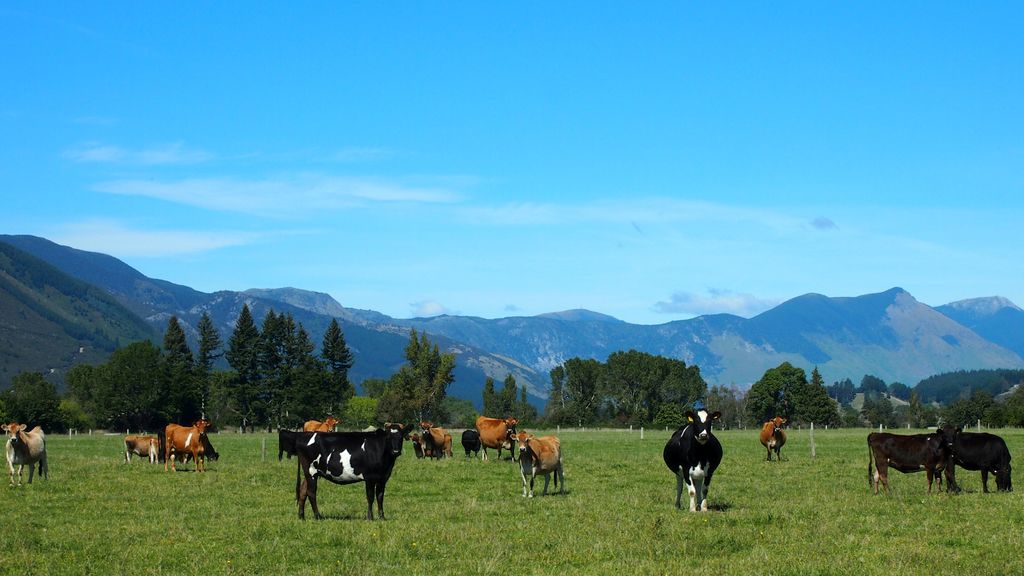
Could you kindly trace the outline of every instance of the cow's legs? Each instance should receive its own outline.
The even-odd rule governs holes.
[[[304,479],[297,485],[296,492],[296,498],[298,506],[298,515],[300,520],[305,520],[305,504],[308,492],[306,479]]]
[[[766,444],[767,459],[766,460],[770,462],[772,460],[771,455],[771,451],[772,453],[770,446],[767,446]]]
[[[983,468],[981,471],[981,475],[983,483],[983,490],[984,494],[989,492],[987,485],[988,475],[988,470]]]
[[[373,512],[373,506],[375,494],[375,482],[368,480],[365,483],[365,491],[368,508],[366,520],[371,521],[374,519]]]
[[[378,481],[377,484],[375,492],[376,492],[377,505],[378,509],[378,515],[379,519],[383,520],[387,519],[385,517],[383,505],[385,488],[386,488],[386,481]]]
[[[564,475],[562,465],[560,460],[556,470],[556,483],[560,485],[560,495],[565,493],[564,479]]]
[[[681,509],[681,497],[682,489],[684,482],[682,471],[681,470],[676,473],[677,481],[676,491],[677,493],[676,497],[675,506],[677,509]]]
[[[36,463],[30,463],[29,466],[28,484],[32,483],[35,472]]]
[[[547,496],[551,474],[550,472],[544,475],[544,486],[543,495]]]
[[[534,496],[534,485],[536,474],[536,467],[530,477],[529,494],[529,498],[533,498]]]

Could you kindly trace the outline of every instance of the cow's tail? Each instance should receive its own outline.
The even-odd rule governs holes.
[[[299,495],[301,483],[301,459],[297,459],[296,473],[296,478],[295,499],[297,503],[299,500]]]
[[[158,461],[162,463],[166,460],[165,454],[166,440],[166,433],[164,428],[160,428],[157,433],[158,439]]]

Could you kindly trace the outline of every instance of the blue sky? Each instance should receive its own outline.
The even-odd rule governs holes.
[[[750,316],[807,292],[850,297],[900,286],[928,305],[997,294],[1024,303],[1024,44],[1020,42],[1021,3],[693,3],[286,3],[271,6],[224,2],[200,7],[150,3],[90,5],[0,2],[0,233],[40,235],[62,244],[114,255],[147,275],[207,291],[291,286],[330,294],[344,305],[404,317],[448,313],[492,318],[586,308],[639,324],[657,324],[718,311]]]

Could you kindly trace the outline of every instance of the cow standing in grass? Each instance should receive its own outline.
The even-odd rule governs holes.
[[[721,462],[723,454],[722,446],[712,432],[712,423],[720,418],[720,412],[709,413],[705,410],[701,409],[695,412],[691,411],[687,412],[688,423],[676,430],[664,448],[663,459],[670,470],[677,477],[677,494],[675,504],[677,509],[681,508],[681,494],[683,485],[686,485],[690,498],[690,511],[708,511],[707,495],[713,474]]]
[[[12,422],[1,427],[8,434],[5,446],[6,458],[10,474],[12,486],[20,485],[23,469],[26,463],[29,467],[28,484],[32,483],[37,462],[40,476],[48,479],[48,467],[45,443],[45,435],[41,427],[35,426],[31,431],[25,432],[27,425]],[[15,472],[17,465],[17,483]]]
[[[128,435],[124,439],[126,463],[130,464],[132,454],[148,458],[151,464],[155,464],[159,458],[159,441],[156,436],[142,435]]]
[[[952,464],[952,439],[948,438],[944,430],[940,429],[928,434],[904,435],[876,432],[870,433],[867,438],[869,453],[868,480],[874,494],[878,494],[878,487],[880,482],[886,494],[889,494],[888,469],[892,468],[904,473],[926,471],[928,493],[931,493],[933,480]],[[947,491],[958,491],[952,475],[947,475]]]
[[[298,459],[298,474],[296,484],[296,496],[299,518],[305,520],[305,504],[308,497],[315,519],[322,519],[317,504],[317,480],[322,477],[336,484],[346,484],[365,482],[367,506],[367,520],[373,520],[373,503],[376,499],[380,519],[385,519],[383,501],[386,484],[390,477],[397,457],[401,455],[406,427],[400,424],[386,424],[384,428],[371,432],[295,433],[295,449]]]
[[[776,416],[776,417],[764,423],[760,433],[760,441],[767,451],[767,461],[772,461],[772,453],[774,450],[777,461],[781,461],[780,451],[786,440],[786,434],[782,427],[787,421],[783,418]]]
[[[955,486],[955,466],[959,466],[967,470],[976,471],[980,469],[984,494],[989,492],[987,481],[990,472],[995,476],[997,490],[1003,492],[1012,491],[1011,456],[1004,440],[995,434],[965,432],[960,428],[955,428],[947,425],[942,429],[952,454],[953,462],[946,469],[947,486]]]
[[[519,449],[518,458],[523,486],[523,497],[533,497],[534,479],[539,475],[544,475],[544,484],[543,495],[547,495],[550,477],[554,475],[555,488],[563,495],[565,491],[560,440],[555,436],[534,437],[536,436],[522,432],[517,435]]]
[[[507,449],[511,454],[517,431],[518,420],[511,417],[502,419],[479,416],[475,422],[475,426],[480,438],[482,449],[482,460],[488,460],[487,448],[492,448],[498,450],[498,459],[501,460],[501,449]]]

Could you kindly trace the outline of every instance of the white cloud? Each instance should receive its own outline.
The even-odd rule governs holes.
[[[411,303],[410,306],[413,317],[429,317],[442,315],[446,314],[451,315],[457,315],[458,311],[452,311],[440,303],[432,300],[425,300]]]
[[[838,226],[835,222],[826,217],[821,216],[814,218],[811,222],[812,227],[819,230],[837,230]]]
[[[95,219],[65,225],[47,235],[53,241],[79,249],[113,255],[119,257],[159,257],[198,253],[234,246],[250,244],[265,236],[261,234],[231,231],[150,230],[131,229],[114,220]]]
[[[111,194],[148,197],[206,209],[269,216],[287,216],[328,209],[346,208],[371,202],[443,203],[456,201],[460,197],[454,192],[445,188],[409,186],[402,183],[375,179],[307,174],[294,177],[282,177],[259,180],[242,180],[231,178],[186,179],[174,181],[161,181],[130,179],[99,182],[92,187],[95,191]]]
[[[706,314],[729,313],[744,317],[750,317],[772,308],[779,303],[779,301],[762,299],[750,294],[733,292],[728,290],[714,289],[708,289],[707,295],[703,295],[684,292],[673,293],[669,301],[659,301],[653,307],[655,312],[670,314],[681,314],[697,316]]]
[[[128,164],[146,166],[196,164],[206,162],[214,159],[214,155],[203,150],[187,148],[182,142],[169,143],[138,150],[133,150],[117,146],[104,144],[96,142],[87,142],[65,151],[62,156],[75,162],[92,163],[109,163]]]

